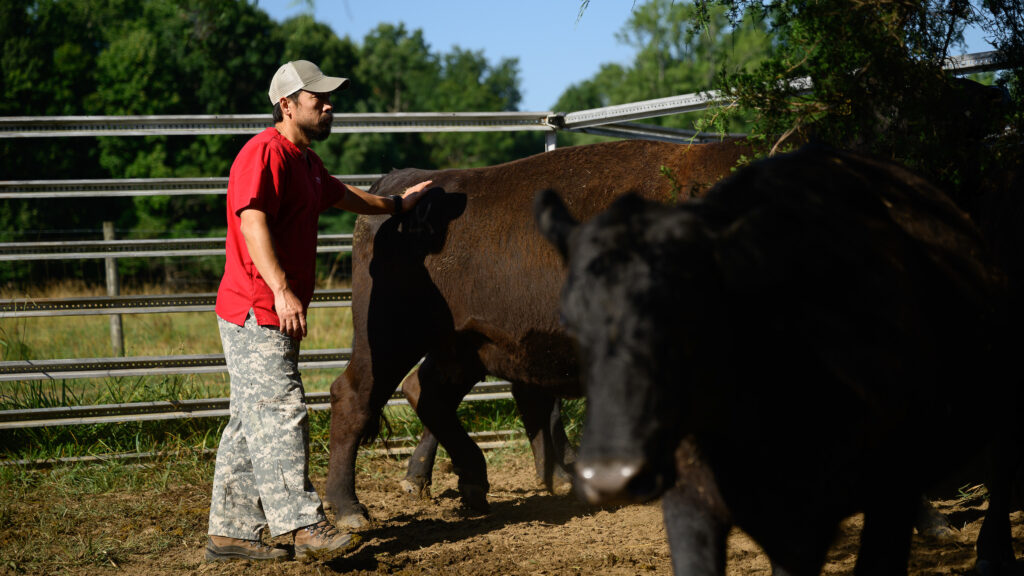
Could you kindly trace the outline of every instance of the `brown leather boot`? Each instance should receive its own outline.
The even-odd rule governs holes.
[[[242,559],[262,561],[279,561],[288,558],[288,552],[283,549],[269,546],[258,540],[250,540],[238,539],[220,536],[209,535],[204,557],[208,561],[221,561],[235,559]]]
[[[303,562],[311,562],[315,560],[326,561],[352,550],[360,543],[361,539],[358,535],[339,532],[336,527],[327,520],[322,520],[321,522],[298,529],[294,533],[294,540],[295,560]]]

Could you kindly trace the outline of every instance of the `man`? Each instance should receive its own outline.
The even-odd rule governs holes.
[[[328,559],[355,548],[359,536],[339,532],[326,518],[322,504],[308,477],[308,424],[303,388],[297,364],[301,339],[306,335],[306,312],[314,290],[318,217],[330,205],[362,214],[400,213],[413,207],[430,181],[411,187],[400,196],[376,197],[334,179],[308,145],[329,135],[333,118],[331,94],[348,86],[348,79],[327,76],[312,62],[300,60],[284,64],[273,77],[269,92],[276,124],[249,140],[232,165],[228,185],[226,263],[215,306],[230,380],[230,418],[221,439],[217,456],[205,559],[281,560],[289,556],[286,550],[265,545],[261,537],[266,526],[273,536],[293,534],[295,560]]]

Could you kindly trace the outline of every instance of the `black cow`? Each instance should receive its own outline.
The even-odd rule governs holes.
[[[726,537],[732,524],[742,528],[765,549],[778,573],[818,575],[840,520],[860,510],[865,514],[856,574],[905,574],[914,517],[922,490],[952,467],[1002,448],[1019,406],[1019,378],[1007,378],[1006,282],[972,222],[934,187],[897,166],[812,145],[790,155],[756,162],[713,188],[704,198],[671,208],[626,196],[593,220],[578,225],[551,190],[538,195],[534,213],[543,233],[567,259],[569,276],[562,295],[562,317],[579,344],[589,408],[576,467],[580,491],[592,504],[644,501],[661,495],[675,574],[724,575]],[[978,541],[979,565],[996,571],[1013,563],[1007,506],[1007,459],[997,459],[989,474],[990,510]]]

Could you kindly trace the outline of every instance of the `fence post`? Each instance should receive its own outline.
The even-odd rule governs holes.
[[[545,134],[545,152],[547,152],[555,150],[557,145],[557,131],[550,131]]]
[[[110,327],[111,343],[113,351],[113,355],[119,357],[124,355],[124,342],[122,326],[122,318],[120,314],[110,315]],[[106,257],[105,262],[107,296],[119,296],[119,278],[117,266],[117,259],[112,257]],[[114,240],[114,223],[111,221],[103,221],[103,236],[106,241]]]

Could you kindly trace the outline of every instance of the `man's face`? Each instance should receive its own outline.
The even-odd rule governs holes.
[[[333,118],[333,110],[330,93],[315,93],[302,90],[299,94],[296,104],[295,122],[310,141],[323,141],[330,135]]]

